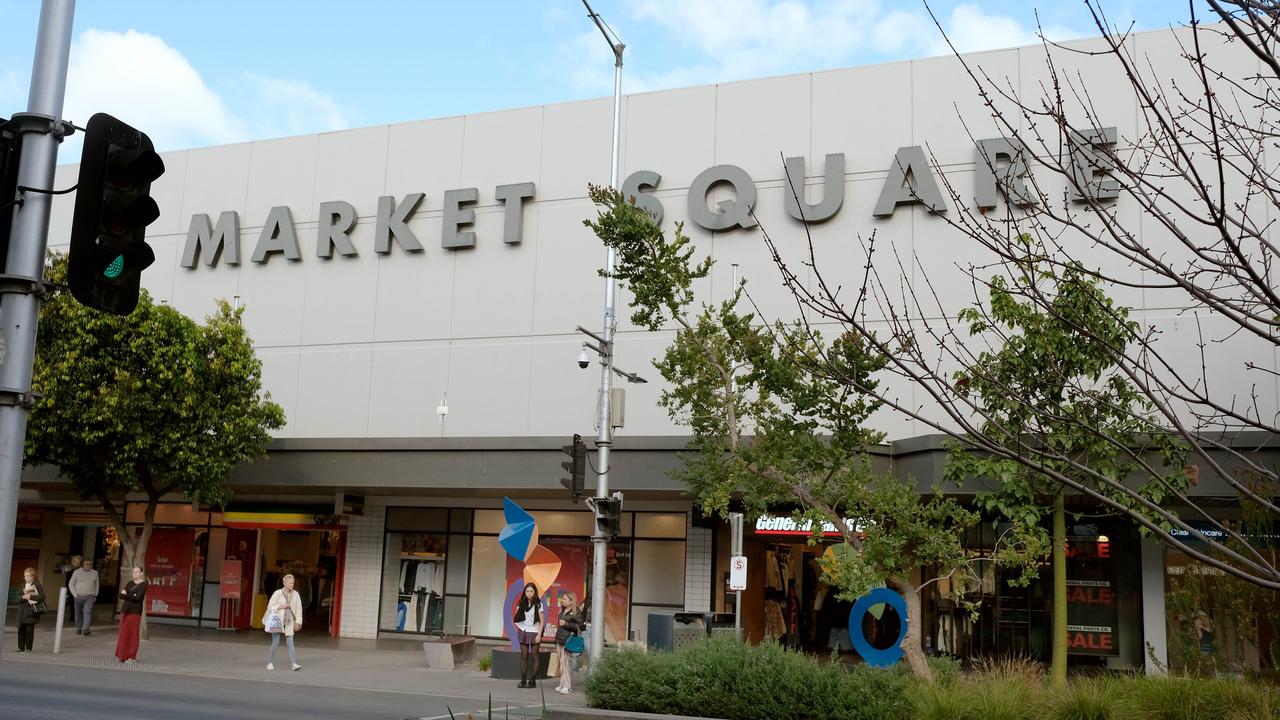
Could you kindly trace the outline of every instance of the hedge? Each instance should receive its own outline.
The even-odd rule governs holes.
[[[937,683],[917,682],[903,667],[887,670],[858,666],[851,668],[837,662],[827,664],[772,643],[754,646],[719,637],[671,653],[628,649],[607,653],[584,686],[592,708],[740,720],[1280,720],[1280,695],[1275,688],[1245,681],[1114,676],[1075,679],[1065,689],[1052,689],[1040,678],[999,672],[963,677],[953,661],[936,662]]]

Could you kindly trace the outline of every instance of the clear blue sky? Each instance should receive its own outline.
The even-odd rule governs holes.
[[[610,52],[577,0],[366,1],[234,0],[209,1],[79,0],[65,117],[82,122],[94,111],[108,111],[147,131],[163,150],[485,111],[608,95],[613,90]],[[940,37],[919,0],[594,0],[593,5],[627,43],[624,93],[928,56],[941,53]],[[963,51],[1034,43],[1037,23],[1056,40],[1097,34],[1082,0],[1039,0],[1005,0],[936,0],[931,6]],[[38,0],[0,0],[0,115],[24,110],[40,4]],[[1101,0],[1116,24],[1148,30],[1188,21],[1187,3],[1150,0]]]

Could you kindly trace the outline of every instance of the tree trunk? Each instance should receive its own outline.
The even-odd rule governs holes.
[[[923,651],[920,632],[922,623],[920,593],[917,584],[909,580],[893,578],[886,584],[901,593],[904,598],[907,610],[907,617],[899,619],[906,623],[907,631],[901,643],[905,658],[912,672],[916,677],[929,683],[934,683],[934,674]],[[850,633],[856,629],[851,627]]]
[[[132,580],[132,567],[141,567],[145,572],[145,559],[153,529],[158,499],[149,498],[144,514],[144,519],[141,535],[137,539],[126,533],[123,523],[123,516],[112,513],[112,518],[121,542],[121,556],[119,589],[123,590],[126,584]],[[147,621],[146,605],[144,605],[139,631],[141,639],[149,639]],[[119,607],[121,601],[117,597],[115,606]]]
[[[1068,638],[1066,552],[1065,494],[1059,491],[1054,500],[1052,523],[1052,569],[1053,573],[1052,628],[1052,658],[1050,670],[1050,680],[1055,687],[1064,687],[1067,682]]]

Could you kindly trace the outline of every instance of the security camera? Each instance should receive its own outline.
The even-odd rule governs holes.
[[[577,362],[578,366],[582,369],[587,369],[590,364],[589,356],[584,348],[579,354]]]

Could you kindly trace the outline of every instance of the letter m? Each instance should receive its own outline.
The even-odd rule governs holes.
[[[224,264],[232,266],[240,265],[240,252],[239,239],[240,231],[238,215],[235,211],[226,211],[221,214],[215,227],[208,214],[193,214],[191,221],[181,264],[186,268],[194,268],[203,248],[205,264],[212,267],[216,264],[220,255],[224,255]]]

